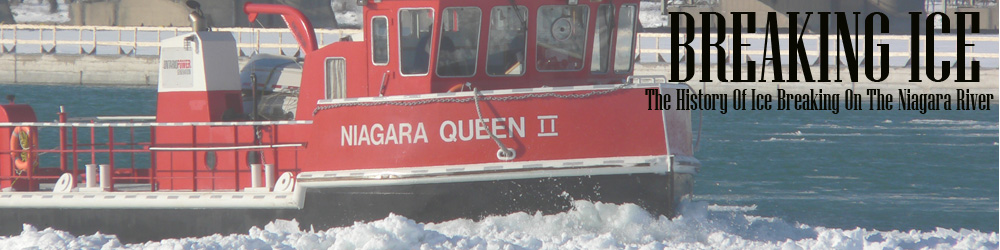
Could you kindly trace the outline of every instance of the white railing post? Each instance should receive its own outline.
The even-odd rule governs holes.
[[[733,45],[732,36],[731,34],[728,34],[724,37],[726,37],[727,45],[726,56],[727,60],[731,60],[732,58]],[[728,61],[724,63],[731,63]]]
[[[93,188],[97,187],[97,164],[86,164],[86,172],[85,176],[86,180],[86,184],[85,187],[88,188]]]
[[[39,43],[38,44],[40,53],[44,53],[45,52],[43,44],[41,44],[41,42],[43,39],[43,32],[40,28],[38,31],[38,39]]]
[[[52,47],[51,51],[54,53],[56,52],[57,38],[57,26],[53,26],[52,29]]]
[[[265,186],[269,191],[273,189],[273,187],[275,179],[275,168],[274,164],[264,164],[265,182]]]
[[[83,46],[82,29],[77,29],[78,37],[77,43],[78,45],[78,50],[82,55],[84,50],[82,46]]]
[[[112,189],[111,184],[111,168],[109,164],[100,164],[99,167],[100,180],[99,183],[101,189],[107,191]]]
[[[160,55],[159,44],[162,39],[161,38],[161,31],[156,31],[157,37],[156,41],[158,44],[156,52],[155,51],[156,56],[158,56]]]
[[[250,164],[251,170],[251,187],[253,188],[257,188],[261,187],[261,170],[262,164]]]
[[[134,32],[133,35],[133,55],[136,55],[138,51],[138,27],[135,27],[133,31]]]

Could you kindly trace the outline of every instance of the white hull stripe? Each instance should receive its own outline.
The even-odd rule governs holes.
[[[340,179],[392,179],[462,174],[533,169],[545,169],[578,168],[592,166],[608,166],[625,167],[642,166],[650,173],[667,173],[666,156],[635,156],[630,157],[593,158],[583,159],[516,162],[505,162],[459,165],[424,167],[394,168],[378,169],[327,171],[316,171],[300,173],[297,177],[298,182],[307,182],[319,180],[326,181]]]
[[[382,186],[407,185],[436,184],[453,183],[486,182],[508,180],[585,176],[595,176],[612,175],[633,174],[666,173],[666,165],[653,165],[651,166],[596,166],[572,168],[551,168],[523,169],[519,171],[495,171],[445,175],[432,175],[412,176],[408,178],[348,178],[332,179],[314,178],[310,180],[299,179],[298,186],[309,188],[328,188]],[[629,185],[635,183],[626,183],[622,185]]]
[[[663,163],[655,160],[649,165],[613,165],[553,168],[546,164],[523,165],[518,169],[510,171],[497,171],[509,166],[502,165],[474,166],[449,166],[425,168],[411,171],[412,174],[445,173],[449,174],[423,175],[411,175],[407,178],[373,178],[376,172],[338,171],[316,172],[304,172],[299,175],[293,192],[193,192],[174,191],[142,192],[123,191],[111,192],[73,192],[61,193],[39,192],[0,192],[0,208],[130,209],[211,209],[215,208],[238,209],[292,209],[301,208],[305,201],[305,190],[309,188],[328,188],[407,185],[476,182],[485,182],[522,179],[629,174],[667,173],[667,166]],[[675,166],[675,170],[696,168],[693,166]],[[619,159],[608,161],[633,162],[636,159]],[[665,159],[662,157],[640,157],[650,159]],[[471,169],[493,170],[491,171],[467,171]]]
[[[0,127],[24,126],[47,127],[166,127],[189,126],[256,126],[279,125],[295,125],[312,124],[312,121],[254,121],[252,122],[169,122],[165,123],[151,122],[132,123],[128,122],[101,123],[77,122],[68,123],[52,122],[0,122]]]
[[[78,117],[68,118],[68,121],[75,122],[103,121],[125,121],[148,120],[154,120],[157,118],[154,116],[96,116],[94,117]]]
[[[303,199],[296,193],[236,192],[175,192],[162,191],[158,192],[80,192],[58,193],[36,192],[0,192],[0,208],[89,208],[120,209],[139,208],[146,209],[195,208],[246,208],[250,209],[299,208]]]
[[[225,150],[233,150],[256,149],[278,148],[293,147],[301,147],[305,145],[300,143],[298,144],[285,144],[263,145],[239,146],[233,146],[211,147],[150,147],[149,150],[154,151],[202,151]]]

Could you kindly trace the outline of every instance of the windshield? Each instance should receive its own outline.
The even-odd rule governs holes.
[[[478,50],[480,29],[481,25],[481,10],[476,7],[451,7],[445,8],[441,15],[442,19],[436,68],[436,73],[440,76],[474,76],[477,63]]]
[[[498,6],[493,8],[490,15],[488,52],[486,67],[487,74],[493,76],[518,75],[525,74],[524,61],[526,50],[525,42],[527,33],[526,27],[528,19],[527,8],[523,6],[517,6],[518,12],[514,12],[514,7],[510,6]]]
[[[597,11],[596,30],[592,50],[591,72],[603,73],[607,72],[609,60],[611,36],[612,27],[610,27],[613,20],[613,10],[610,4],[600,5]]]
[[[589,15],[589,7],[584,5],[553,5],[540,7],[538,11],[536,41],[537,39],[536,56],[536,66],[539,71],[563,71],[580,70],[583,65],[583,58],[587,37],[587,27]]]
[[[623,5],[619,13],[617,32],[616,47],[614,69],[616,73],[626,73],[631,70],[634,50],[633,48],[636,13],[637,9],[635,5]]]
[[[403,9],[399,11],[399,24],[400,68],[402,75],[419,75],[428,73],[430,47],[432,34],[433,18],[433,13],[431,9]]]

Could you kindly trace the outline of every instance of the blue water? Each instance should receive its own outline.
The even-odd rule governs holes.
[[[156,91],[154,87],[75,86],[57,85],[22,85],[0,84],[0,99],[13,93],[18,104],[30,104],[35,112],[38,121],[45,122],[57,121],[60,105],[64,108],[70,118],[76,118],[100,116],[113,116],[154,115],[156,108]],[[149,141],[149,128],[138,128],[131,130],[127,128],[114,128],[117,149],[140,148],[142,146],[127,146],[120,143]],[[150,167],[148,153],[115,153],[115,168],[130,166],[138,168],[146,168]],[[43,127],[38,130],[42,138],[53,138],[39,140],[39,147],[43,149],[58,149],[58,129],[51,127]],[[109,163],[108,154],[98,154],[94,160],[89,153],[78,153],[76,167],[82,172],[86,163]],[[52,153],[41,153],[39,160],[42,166],[59,166],[59,155]],[[77,131],[78,144],[89,144],[91,129],[82,128]],[[94,132],[98,144],[106,144],[107,140],[108,128],[96,128]],[[67,155],[67,165],[71,170],[74,166],[71,155]],[[106,145],[97,148],[107,149]],[[80,149],[88,149],[84,145]],[[68,135],[73,132],[67,130]],[[6,99],[1,100],[6,103]]]
[[[696,199],[718,204],[757,206],[755,214],[820,226],[840,228],[871,228],[881,230],[932,230],[937,227],[974,229],[996,233],[998,226],[998,131],[998,106],[993,104],[990,111],[933,111],[923,114],[913,111],[841,111],[840,115],[825,111],[731,111],[724,115],[717,112],[704,112],[703,138],[696,154],[703,163],[702,172],[697,176]]]
[[[938,227],[953,229],[973,229],[985,232],[998,232],[998,186],[998,151],[998,106],[994,104],[989,111],[933,111],[923,114],[913,111],[842,111],[838,114],[822,111],[757,111],[703,112],[702,140],[696,153],[703,165],[696,179],[695,200],[726,206],[757,207],[746,213],[816,226],[847,229],[860,228],[883,230],[933,230]],[[71,116],[118,115],[152,115],[155,111],[155,89],[147,87],[102,87],[39,85],[32,86],[0,84],[0,96],[16,93],[18,103],[31,103],[41,121],[55,120],[59,105],[65,105]],[[694,112],[694,127],[698,128],[698,112]]]

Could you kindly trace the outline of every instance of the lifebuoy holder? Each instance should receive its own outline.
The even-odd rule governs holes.
[[[10,154],[14,161],[14,168],[18,171],[27,171],[30,167],[38,165],[37,160],[37,153],[26,151],[37,147],[38,143],[38,136],[31,132],[31,128],[27,127],[19,126],[13,129],[10,138],[9,148],[12,152]]]
[[[449,88],[447,92],[451,93],[465,91],[466,88],[471,89],[472,84],[468,82],[464,83],[458,84],[456,84]]]

